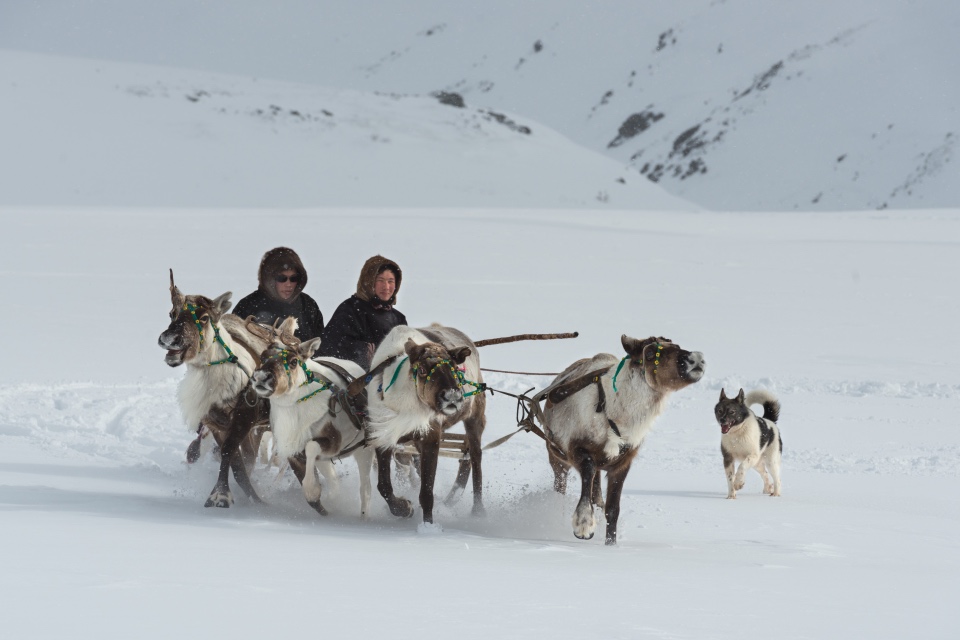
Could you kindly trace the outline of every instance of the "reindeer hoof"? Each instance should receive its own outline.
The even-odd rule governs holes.
[[[228,508],[232,505],[234,501],[231,493],[222,493],[214,491],[207,499],[204,506],[209,507]]]
[[[486,517],[486,512],[485,507],[481,504],[474,504],[472,510],[471,515],[475,517]]]
[[[323,516],[327,516],[328,514],[327,510],[323,506],[320,501],[308,501],[308,503],[319,515]]]
[[[412,504],[409,500],[401,498],[397,498],[394,502],[390,503],[389,507],[392,515],[403,518],[407,518],[413,516],[413,508]]]
[[[585,503],[582,503],[575,511],[573,519],[573,534],[579,539],[588,540],[593,538],[596,528],[596,522],[591,504],[586,502],[587,507],[581,506]]]

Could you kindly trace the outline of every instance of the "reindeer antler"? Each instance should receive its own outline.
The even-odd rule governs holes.
[[[185,299],[183,295],[175,284],[172,268],[169,269],[170,279],[170,290],[173,307],[175,311],[182,307]]]
[[[302,341],[293,334],[297,328],[297,321],[295,317],[291,316],[283,320],[283,322],[279,325],[279,341],[293,349],[298,349]]]

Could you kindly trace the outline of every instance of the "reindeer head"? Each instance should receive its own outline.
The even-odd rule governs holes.
[[[305,361],[312,357],[320,345],[320,337],[302,342],[293,335],[297,328],[297,321],[295,317],[288,317],[277,327],[272,328],[260,327],[258,331],[272,331],[272,345],[261,354],[261,364],[253,373],[251,379],[252,385],[258,396],[266,398],[276,395],[283,395],[295,390],[307,382],[307,375]],[[248,329],[252,326],[248,321]]]
[[[469,356],[471,352],[470,347],[462,347],[448,350],[440,344],[431,342],[418,344],[409,338],[405,345],[405,351],[409,359],[417,395],[420,401],[438,413],[451,416],[459,412],[464,405],[464,392],[462,388],[462,375],[458,368]]]
[[[674,391],[699,381],[704,372],[705,360],[701,352],[688,352],[664,337],[651,337],[641,340],[629,337],[624,334],[621,338],[622,345],[629,357],[630,367],[639,369],[648,385],[654,389],[664,391]]]
[[[213,345],[213,324],[218,322],[231,306],[231,292],[227,292],[213,299],[198,295],[184,296],[174,283],[172,268],[170,274],[170,288],[172,303],[170,314],[171,321],[168,327],[159,337],[158,342],[159,346],[167,351],[165,362],[172,367],[193,361],[205,349]]]

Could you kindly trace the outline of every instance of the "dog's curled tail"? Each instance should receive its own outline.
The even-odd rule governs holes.
[[[779,401],[774,394],[766,390],[753,390],[748,393],[745,398],[745,403],[748,407],[754,404],[759,404],[763,406],[764,412],[762,416],[765,420],[769,420],[776,423],[778,420],[781,406]]]

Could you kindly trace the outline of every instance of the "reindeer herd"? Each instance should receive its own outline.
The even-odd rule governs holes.
[[[188,427],[198,429],[197,439],[187,454],[195,460],[201,439],[212,436],[220,452],[219,476],[204,506],[228,507],[234,502],[229,483],[230,471],[247,497],[261,503],[247,471],[269,436],[277,457],[287,461],[301,484],[308,505],[324,516],[318,472],[330,487],[338,482],[333,460],[353,456],[359,470],[361,517],[370,515],[372,462],[377,462],[377,488],[394,517],[411,517],[414,511],[410,501],[394,493],[391,468],[404,444],[413,444],[420,478],[419,502],[424,523],[433,523],[434,486],[443,432],[463,422],[466,448],[455,482],[445,500],[450,504],[459,498],[472,474],[473,515],[484,514],[481,438],[485,427],[486,398],[477,345],[461,331],[435,324],[427,328],[396,327],[376,349],[369,372],[350,361],[333,358],[312,359],[321,339],[302,342],[295,337],[296,321],[293,317],[270,327],[227,313],[231,305],[229,292],[213,299],[199,295],[182,295],[170,274],[171,307],[169,327],[158,337],[169,367],[186,366],[177,397]],[[580,539],[592,539],[596,526],[594,505],[605,511],[607,544],[616,544],[621,491],[632,461],[670,394],[701,379],[706,364],[701,353],[688,351],[660,336],[640,340],[622,336],[623,358],[604,353],[572,364],[536,397],[545,400],[543,434],[557,492],[565,493],[569,468],[575,468],[581,479],[581,494],[573,518],[573,534]],[[600,471],[607,472],[606,501],[601,486]]]

